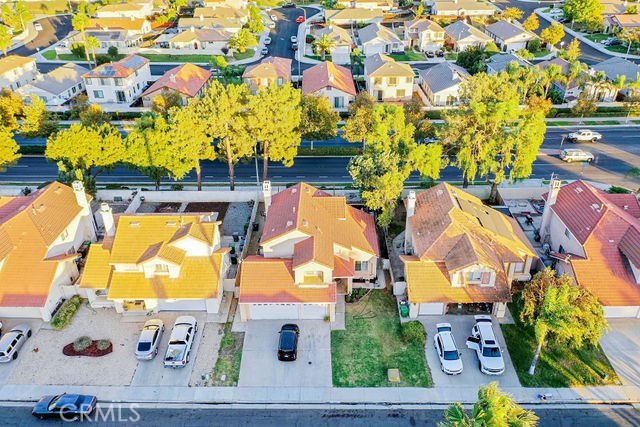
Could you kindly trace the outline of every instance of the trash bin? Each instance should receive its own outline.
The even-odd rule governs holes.
[[[408,317],[409,315],[409,311],[408,302],[406,301],[401,301],[400,304],[400,313],[401,317]]]
[[[258,231],[259,229],[259,222],[253,222],[252,227],[252,231]]]

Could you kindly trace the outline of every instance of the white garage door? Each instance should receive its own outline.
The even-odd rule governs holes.
[[[635,306],[604,306],[604,314],[605,318],[633,318],[638,316],[639,307]]]
[[[199,299],[195,300],[160,300],[158,304],[158,311],[206,311],[206,304],[204,299]]]
[[[302,308],[301,319],[324,319],[327,315],[327,304],[302,304]]]
[[[442,303],[421,303],[419,309],[419,315],[442,315],[443,313],[443,308],[444,308]]]
[[[250,318],[254,320],[257,319],[298,319],[298,304],[250,304]]]

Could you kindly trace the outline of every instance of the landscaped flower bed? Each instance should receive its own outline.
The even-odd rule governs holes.
[[[84,336],[77,339],[74,342],[67,345],[63,348],[63,354],[67,356],[80,356],[99,357],[111,353],[113,350],[113,344],[108,340],[93,340],[86,336]]]

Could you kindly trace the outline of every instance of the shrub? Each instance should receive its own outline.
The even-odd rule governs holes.
[[[536,52],[540,51],[541,47],[541,40],[539,39],[534,39],[530,41],[527,47],[527,50],[532,53],[536,53]]]
[[[98,54],[100,55],[96,55],[96,61],[97,65],[100,65],[108,63],[112,61],[112,57],[109,56],[104,54]]]
[[[421,322],[417,320],[413,320],[405,323],[401,326],[401,333],[403,341],[407,343],[412,342],[416,342],[423,346],[425,345],[426,341],[426,333],[424,327]]]
[[[72,54],[79,58],[83,58],[86,56],[85,52],[85,48],[83,45],[79,44],[74,44],[70,47],[70,52],[71,50]]]
[[[627,189],[623,187],[616,186],[612,186],[606,191],[610,194],[627,194],[631,193],[630,190]]]
[[[107,54],[112,58],[116,58],[118,55],[119,54],[118,49],[116,46],[110,46],[108,49]]]
[[[86,336],[81,336],[74,341],[73,346],[74,351],[79,352],[81,352],[87,349],[92,344],[92,340],[90,337]]]
[[[53,317],[51,321],[51,325],[55,330],[60,330],[67,326],[70,322],[75,314],[82,304],[83,301],[81,297],[77,295],[75,295],[68,300],[64,302],[60,308]]]
[[[364,288],[355,288],[357,289],[352,289],[351,293],[345,296],[345,301],[348,303],[353,303],[359,301],[368,291],[368,289]]]
[[[182,191],[184,189],[184,185],[180,184],[172,184],[171,186],[171,190],[174,191]]]
[[[111,346],[111,341],[107,339],[101,339],[96,342],[96,347],[99,351],[103,351],[107,349]]]

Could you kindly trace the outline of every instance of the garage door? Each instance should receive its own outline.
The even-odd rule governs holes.
[[[444,308],[442,303],[421,303],[419,309],[419,315],[442,315],[443,313],[443,308]]]
[[[302,308],[301,319],[324,319],[327,315],[327,308],[326,304],[302,304]]]
[[[251,304],[250,309],[250,319],[298,319],[298,304]]]
[[[205,300],[201,299],[195,300],[160,300],[158,304],[158,311],[206,311],[206,305]]]
[[[635,306],[604,306],[604,318],[633,318],[638,316],[639,307]]]

